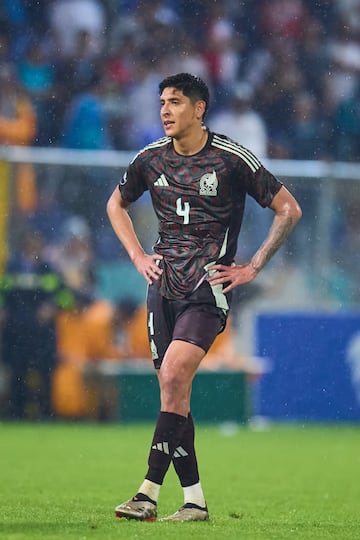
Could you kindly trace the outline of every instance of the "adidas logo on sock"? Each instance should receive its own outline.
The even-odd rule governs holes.
[[[175,451],[173,457],[175,458],[184,457],[188,456],[188,453],[180,446],[178,446]]]
[[[160,442],[158,443],[153,445],[152,448],[152,449],[160,451],[166,453],[164,454],[169,454],[169,447],[168,442]]]
[[[167,442],[159,442],[159,443],[152,445],[152,449],[160,451],[166,453],[164,454],[169,454],[169,446]],[[188,453],[180,446],[178,446],[175,450],[173,457],[175,458],[184,457],[188,456]]]

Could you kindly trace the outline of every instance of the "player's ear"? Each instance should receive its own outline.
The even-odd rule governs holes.
[[[205,101],[201,100],[200,100],[195,103],[195,110],[196,116],[199,120],[204,116],[206,108],[206,104]]]

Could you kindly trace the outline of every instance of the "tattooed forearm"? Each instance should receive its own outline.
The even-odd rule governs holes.
[[[252,266],[258,271],[262,269],[269,261],[285,241],[295,226],[297,220],[295,220],[290,216],[275,216],[274,220],[267,237],[259,249],[252,258]]]

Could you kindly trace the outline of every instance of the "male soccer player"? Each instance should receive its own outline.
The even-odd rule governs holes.
[[[185,72],[167,78],[160,83],[160,115],[166,136],[147,146],[136,155],[108,201],[107,212],[115,232],[127,251],[136,268],[148,282],[147,306],[149,343],[159,382],[161,407],[149,453],[147,473],[135,496],[115,508],[115,516],[138,520],[155,520],[157,516],[157,502],[161,485],[172,461],[184,492],[184,504],[176,513],[162,519],[168,521],[205,521],[209,516],[200,481],[194,443],[194,425],[190,410],[190,397],[193,377],[216,336],[224,328],[234,287],[251,282],[283,243],[301,216],[301,210],[296,200],[276,178],[268,172],[251,152],[223,135],[212,133],[202,124],[209,104],[209,92],[205,83],[197,77]],[[262,206],[274,210],[274,218],[266,238],[246,265],[234,265],[246,194],[250,195]],[[159,223],[159,236],[152,255],[145,253],[138,239],[127,210],[130,204],[138,199],[148,189]]]

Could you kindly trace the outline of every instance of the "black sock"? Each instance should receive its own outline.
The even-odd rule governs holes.
[[[193,419],[191,413],[189,413],[186,427],[180,442],[174,453],[173,459],[172,459],[175,470],[179,478],[182,487],[187,487],[195,484],[199,482],[199,476],[198,467],[194,444],[195,432]]]
[[[163,479],[171,462],[174,452],[183,436],[183,433],[187,423],[187,418],[178,414],[166,412],[160,412],[155,430],[148,461],[149,468],[145,478],[162,486]]]

